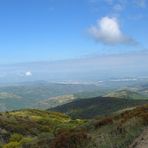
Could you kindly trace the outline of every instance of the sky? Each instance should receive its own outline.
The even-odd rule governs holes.
[[[76,58],[97,54],[108,54],[134,52],[141,50],[146,50],[148,46],[147,37],[148,39],[148,30],[146,29],[148,25],[148,15],[147,0],[130,0],[132,1],[124,0],[0,0],[0,63],[17,63],[22,62],[56,60]]]
[[[65,75],[70,66],[66,66],[68,61],[71,65],[75,65],[75,69],[81,77],[86,71],[89,73],[92,69],[93,73],[89,74],[91,78],[94,73],[96,76],[99,72],[104,70],[104,67],[109,68],[105,72],[111,71],[110,66],[114,68],[113,72],[120,73],[124,71],[129,71],[134,68],[138,75],[140,70],[143,75],[147,75],[146,64],[148,61],[148,28],[147,30],[148,22],[148,0],[70,0],[0,0],[0,74],[0,78],[9,75],[9,78],[20,77],[25,76],[30,78],[37,74],[36,78],[41,79],[38,75],[47,75],[52,71],[51,77],[53,77],[55,72],[60,73],[57,69],[61,69],[61,72]],[[45,63],[51,66],[47,67],[48,71],[43,68]],[[120,67],[115,63],[121,63],[121,69],[115,70]],[[14,64],[25,63],[20,66]],[[70,74],[72,70],[68,71],[69,78]],[[57,68],[53,68],[52,63]],[[133,69],[131,76],[135,71]],[[64,64],[60,65],[64,60]],[[96,67],[93,69],[89,68],[91,67]],[[100,65],[97,62],[103,63]],[[102,66],[100,69],[97,66]],[[79,66],[78,60],[81,64]],[[135,65],[139,65],[136,68]],[[129,67],[126,70],[125,67]]]

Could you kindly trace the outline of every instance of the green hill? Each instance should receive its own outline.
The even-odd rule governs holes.
[[[104,97],[98,97],[94,98],[85,99],[75,100],[75,101],[59,106],[56,107],[50,110],[55,111],[66,113],[74,118],[92,118],[98,115],[107,115],[117,111],[123,109],[131,107],[133,107],[147,103],[148,103],[148,100],[141,100],[123,99],[118,98]]]
[[[105,93],[106,95],[106,92],[110,91],[108,90],[109,91],[101,89],[100,90],[94,91],[88,90],[90,91],[86,91],[75,93],[70,95],[66,95],[51,97],[47,99],[38,101],[35,105],[36,108],[45,109],[51,108],[65,104],[69,103],[75,100],[84,99],[91,98],[104,95]]]
[[[42,100],[38,102],[37,101],[36,107],[39,108],[46,109],[44,108],[48,109],[46,108],[51,108],[61,105],[71,102],[76,99],[78,99],[73,95],[64,95],[62,96],[52,97],[46,100]]]
[[[106,96],[105,94],[105,97],[113,97],[118,98],[133,99],[145,99],[147,98],[143,95],[135,91],[125,90],[117,90],[119,91],[114,91],[110,93],[109,92]]]

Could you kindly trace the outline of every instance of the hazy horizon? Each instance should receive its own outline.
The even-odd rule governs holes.
[[[148,71],[146,68],[148,61],[148,53],[138,53],[134,54],[123,54],[107,55],[97,56],[99,55],[87,57],[82,58],[52,61],[42,61],[23,63],[12,64],[2,65],[0,67],[1,74],[0,75],[0,82],[6,82],[33,81],[42,80],[54,82],[65,81],[84,81],[82,82],[89,81],[96,81],[114,78],[127,78],[146,77],[148,73]]]

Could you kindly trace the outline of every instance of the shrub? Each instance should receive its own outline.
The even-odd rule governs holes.
[[[20,148],[20,144],[17,142],[11,142],[3,146],[3,148]]]
[[[88,142],[90,138],[87,133],[83,131],[70,130],[68,131],[62,132],[54,139],[53,140],[51,144],[51,148],[71,148],[84,147],[84,145]]]
[[[16,133],[12,134],[9,140],[11,142],[18,142],[22,140],[23,136],[20,134],[19,134]]]
[[[33,139],[29,137],[25,137],[27,138],[23,138],[20,142],[21,145],[26,144],[32,142]]]
[[[0,148],[2,148],[2,144],[3,145],[1,141],[0,142]]]
[[[103,126],[108,125],[113,123],[113,119],[109,117],[107,117],[103,119],[95,122],[94,123],[95,128],[98,128]]]

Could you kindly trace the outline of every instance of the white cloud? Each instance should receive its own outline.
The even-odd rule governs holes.
[[[27,71],[25,74],[25,76],[32,76],[32,72],[31,71]]]
[[[98,42],[101,42],[105,44],[115,45],[116,44],[129,44],[134,43],[133,39],[129,37],[124,35],[121,30],[120,27],[120,25],[117,19],[118,18],[110,17],[106,16],[106,17],[101,18],[103,19],[98,20],[96,25],[91,26],[88,31],[89,31],[89,33],[93,38],[94,39]]]

